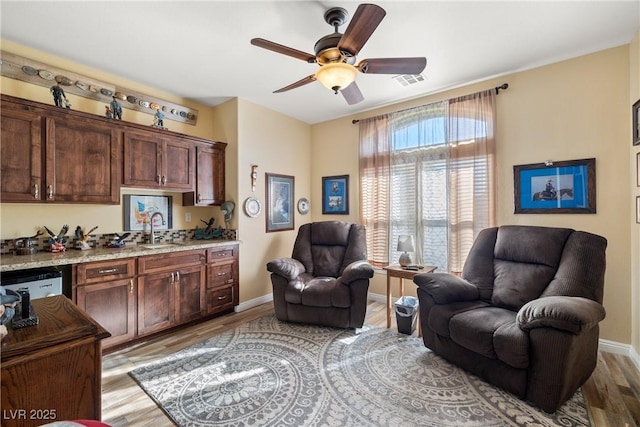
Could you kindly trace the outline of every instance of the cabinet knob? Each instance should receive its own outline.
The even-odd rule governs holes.
[[[39,187],[37,183],[35,184],[34,185],[34,197],[35,199],[39,199]]]
[[[171,283],[173,284],[175,281],[175,276],[173,272],[171,272]]]
[[[54,192],[53,191],[53,187],[54,186],[50,185],[48,187],[48,199],[53,199]]]
[[[130,279],[130,293],[133,293],[134,289],[134,286],[133,279]]]
[[[176,272],[176,279],[179,283],[180,279],[180,273],[178,272]]]
[[[219,276],[225,276],[226,274],[226,272],[220,272],[216,274]]]
[[[157,180],[158,185],[162,184],[161,183],[161,179],[160,175],[157,175],[156,182]]]
[[[201,202],[201,195],[199,192],[197,195],[196,202],[199,203]]]
[[[227,295],[223,295],[225,296],[221,296],[217,297],[217,300],[223,300],[227,298]]]
[[[166,178],[163,174],[161,181],[161,184],[164,185],[166,185]]]

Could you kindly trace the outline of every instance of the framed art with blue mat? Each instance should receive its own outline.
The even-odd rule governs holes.
[[[553,213],[596,213],[596,179],[595,158],[556,162],[548,161],[541,163],[514,166],[514,196],[515,208],[514,213],[548,214]]]
[[[349,183],[349,175],[342,175],[340,176],[330,176],[322,178],[322,214],[349,214],[349,203],[348,199]]]

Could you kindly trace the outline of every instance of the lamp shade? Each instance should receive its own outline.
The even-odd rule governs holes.
[[[315,78],[319,81],[326,87],[336,92],[345,88],[355,81],[358,70],[352,65],[342,62],[337,63],[329,63],[321,66],[315,73]]]
[[[408,252],[414,252],[415,248],[414,237],[410,235],[400,235],[398,239],[397,251]]]

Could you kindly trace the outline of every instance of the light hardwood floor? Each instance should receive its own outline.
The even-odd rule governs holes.
[[[114,427],[148,426],[152,427],[172,426],[173,424],[137,384],[129,377],[128,372],[136,367],[162,358],[226,330],[273,312],[273,305],[269,303],[240,313],[234,313],[189,327],[127,348],[104,356],[103,361],[102,407],[103,421]],[[640,373],[635,367],[630,358],[616,354],[600,352],[596,371],[583,387],[591,418],[593,427],[640,427]],[[370,301],[367,312],[366,324],[385,327],[386,323],[386,312],[384,304]]]

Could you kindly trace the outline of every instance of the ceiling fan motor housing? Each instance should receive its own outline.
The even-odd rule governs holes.
[[[340,26],[344,25],[348,18],[348,12],[343,8],[339,7],[335,7],[327,10],[324,15],[324,20],[330,25],[334,27],[334,33],[326,35],[318,40],[313,48],[317,58],[317,63],[321,65],[329,63],[344,62],[351,64],[355,64],[355,58],[352,53],[340,51],[337,47],[343,35],[337,30]]]

